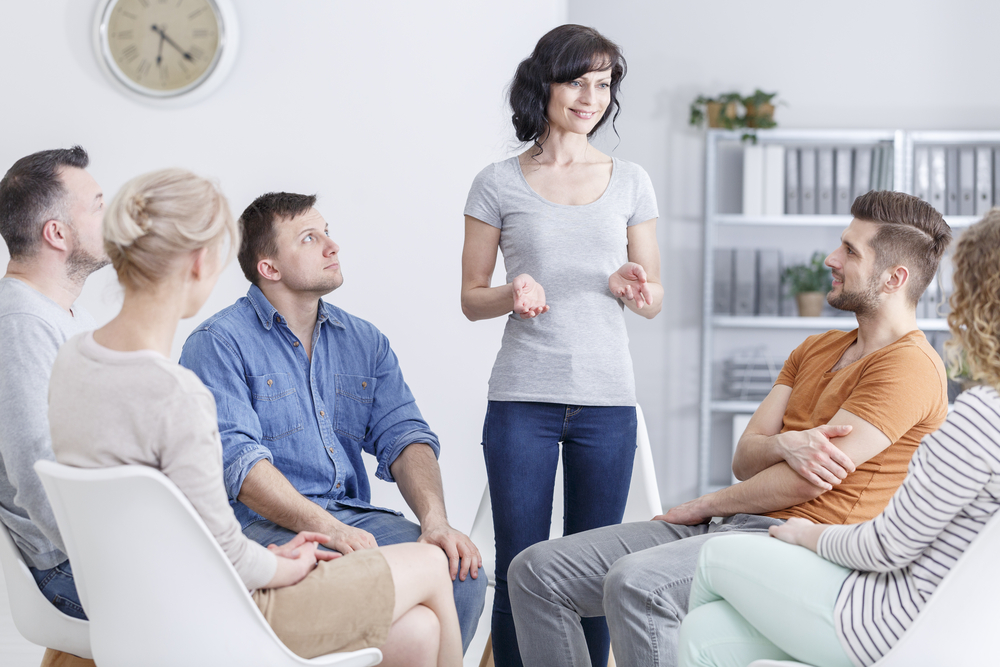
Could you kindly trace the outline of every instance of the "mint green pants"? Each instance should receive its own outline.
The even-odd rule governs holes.
[[[700,553],[689,604],[689,611],[680,628],[680,666],[685,667],[745,667],[757,659],[795,660],[819,667],[854,667],[836,636],[833,611],[841,586],[851,570],[827,561],[809,550],[762,535],[739,534],[718,537],[705,543]]]

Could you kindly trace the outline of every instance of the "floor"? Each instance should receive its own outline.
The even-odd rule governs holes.
[[[14,626],[10,611],[6,587],[3,577],[2,569],[0,569],[0,664],[4,667],[38,667],[45,649],[32,644],[23,639]]]

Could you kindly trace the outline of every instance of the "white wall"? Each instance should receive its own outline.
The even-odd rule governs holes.
[[[666,295],[664,313],[652,322],[628,318],[639,396],[647,418],[664,502],[670,506],[695,495],[701,301],[701,252],[704,166],[702,133],[687,127],[687,104],[699,94],[716,94],[736,89],[749,93],[756,87],[777,92],[787,104],[776,111],[780,127],[795,128],[996,129],[1000,123],[1000,91],[993,73],[1000,4],[989,0],[956,0],[946,3],[929,0],[844,0],[824,3],[778,0],[750,5],[729,0],[686,2],[678,0],[571,0],[568,20],[597,28],[623,47],[630,69],[623,88],[623,111],[618,124],[622,140],[614,154],[645,166],[656,188],[661,212],[659,231]],[[613,148],[614,139],[601,144]]]
[[[502,320],[471,324],[460,314],[459,297],[464,198],[475,174],[489,162],[505,157],[512,148],[502,93],[515,68],[543,32],[565,21],[566,0],[339,2],[328,0],[236,0],[243,43],[230,79],[206,101],[184,109],[164,110],[141,105],[119,94],[99,70],[89,41],[96,0],[36,0],[4,3],[0,9],[1,170],[32,151],[80,143],[91,153],[93,174],[109,198],[129,177],[158,168],[179,165],[218,179],[237,215],[256,195],[275,189],[320,194],[319,207],[341,247],[346,283],[330,300],[379,326],[391,340],[422,411],[444,444],[441,459],[448,510],[455,526],[468,531],[486,480],[480,444],[488,374],[499,345]],[[198,322],[243,295],[248,285],[234,261],[200,315],[181,324],[174,346],[175,359],[187,334]],[[110,266],[90,278],[81,300],[101,324],[118,312],[119,292]],[[375,501],[403,508],[395,487],[378,482]],[[9,259],[0,242],[0,268]]]

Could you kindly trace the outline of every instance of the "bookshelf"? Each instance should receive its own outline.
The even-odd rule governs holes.
[[[735,415],[752,413],[760,402],[724,397],[718,378],[722,355],[726,350],[756,344],[777,346],[779,355],[788,353],[808,335],[832,329],[850,330],[857,326],[853,315],[835,316],[828,312],[821,317],[723,315],[714,313],[715,249],[734,246],[783,248],[812,238],[815,250],[833,251],[838,234],[851,222],[851,215],[744,215],[735,195],[743,185],[736,155],[742,148],[740,131],[709,130],[706,139],[705,217],[703,247],[703,304],[700,369],[698,479],[699,493],[708,493],[730,481],[720,473],[722,460],[731,458],[732,438],[725,421]],[[828,147],[892,147],[892,181],[894,190],[912,193],[919,168],[913,156],[920,147],[992,147],[1000,171],[1000,132],[967,132],[883,130],[772,130],[757,131],[757,145],[779,145],[789,149]],[[918,317],[918,326],[930,336],[942,336],[948,329],[945,318]],[[944,218],[956,233],[980,219],[982,215],[961,215],[948,210]],[[994,201],[1000,206],[1000,174],[995,174]]]

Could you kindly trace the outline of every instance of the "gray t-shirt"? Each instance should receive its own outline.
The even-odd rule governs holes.
[[[486,167],[475,177],[465,208],[465,214],[501,229],[500,249],[503,254],[508,284],[519,274],[528,273],[544,288],[550,312],[527,320],[510,313],[489,384],[489,400],[562,403],[572,405],[631,406],[635,404],[635,383],[622,310],[624,306],[608,289],[608,277],[627,261],[627,227],[658,217],[654,191],[648,175],[640,166],[614,158],[611,180],[600,199],[582,206],[559,205],[542,198],[527,184],[516,156]]]
[[[73,306],[71,314],[46,296],[19,280],[3,277],[0,281],[0,367],[2,374],[0,385],[0,520],[8,529],[28,564],[39,569],[50,569],[67,559],[55,519],[42,485],[33,468],[34,463],[41,459],[53,460],[48,418],[48,392],[50,373],[59,348],[69,337],[96,327],[93,318],[79,306]]]

